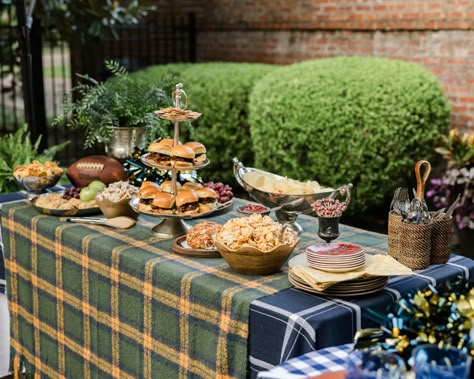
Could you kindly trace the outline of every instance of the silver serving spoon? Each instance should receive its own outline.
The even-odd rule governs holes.
[[[132,218],[125,216],[117,216],[119,217],[109,218],[110,219],[104,218],[89,218],[85,217],[79,218],[80,217],[74,218],[72,217],[63,219],[62,221],[78,223],[85,223],[103,225],[121,229],[127,229],[132,227],[136,224],[136,220]]]

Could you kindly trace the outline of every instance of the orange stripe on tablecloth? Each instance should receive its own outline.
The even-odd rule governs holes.
[[[88,254],[89,250],[89,244],[93,237],[92,235],[85,237],[82,241],[82,253],[81,257],[82,275],[82,301],[83,337],[84,358],[83,363],[84,377],[88,379],[91,375],[90,363],[91,353],[91,335],[90,330],[91,326],[90,319],[91,311],[89,301],[90,301],[89,296],[89,268],[88,270],[89,260]]]
[[[109,375],[112,369],[112,365],[107,361],[94,354],[91,354],[91,358],[92,363],[106,374]],[[65,341],[66,345],[74,352],[83,357],[82,353],[81,346],[71,339],[66,336]],[[59,373],[44,362],[42,362],[42,372],[53,378],[58,378],[60,377]],[[50,337],[54,340],[56,330],[50,326],[40,321],[42,332]],[[32,323],[32,314],[23,308],[20,309],[20,314],[27,322]],[[31,352],[25,350],[24,355],[28,361],[33,362],[35,357]],[[123,371],[121,373],[121,378],[134,379],[134,377]],[[20,349],[22,346],[16,341],[12,341],[11,343],[17,345]]]
[[[55,238],[54,251],[56,259],[55,263],[56,271],[56,295],[57,303],[56,301],[57,315],[57,331],[58,353],[58,367],[60,376],[64,378],[65,372],[65,342],[64,297],[65,297],[64,290],[63,276],[62,259],[62,250],[61,239],[63,230],[73,226],[69,225],[60,225],[55,230]]]
[[[41,340],[40,336],[39,313],[38,288],[38,276],[37,278],[38,263],[37,230],[36,232],[38,218],[33,218],[31,226],[31,266],[32,270],[31,275],[31,279],[33,302],[33,312],[34,316],[33,320],[34,336],[34,345],[35,355],[34,364],[39,371],[43,371],[41,367],[42,363],[40,359],[41,353]]]
[[[10,278],[9,308],[14,314],[18,314],[18,284],[18,266],[16,260],[16,247],[14,227],[16,223],[14,220],[15,211],[24,209],[30,207],[29,203],[23,206],[8,210],[8,217],[2,218],[8,220],[6,225],[2,221],[2,227],[5,225],[9,232],[10,250],[9,258],[7,260],[5,255],[5,265],[10,274]],[[11,341],[20,341],[19,326],[19,322],[18,318],[13,317],[11,321],[12,327],[12,332]],[[20,345],[18,348],[14,348],[17,357],[21,357],[23,353]]]
[[[24,357],[27,361],[31,362],[35,362],[35,355],[29,351],[25,350],[24,354],[20,358],[20,356],[16,354],[13,362],[14,368],[13,366],[14,372],[14,379],[20,379],[20,374],[22,374],[20,365],[21,363],[20,359]],[[52,378],[59,378],[57,371],[56,371],[45,363],[42,363],[42,372]],[[15,350],[24,348],[15,340],[11,340],[10,343],[11,347]],[[32,374],[37,375],[37,370]]]
[[[162,343],[155,339],[152,339],[151,347],[154,353],[160,356],[179,366],[179,359],[178,352],[172,348]],[[139,330],[134,328],[127,324],[121,323],[120,330],[122,334],[140,344],[144,339],[144,334]],[[216,377],[215,371],[196,360],[192,360],[193,374],[199,375],[203,377]],[[98,357],[95,353],[91,352],[91,362],[109,375],[112,370],[112,365],[108,362]],[[83,346],[66,336],[65,343],[69,349],[85,359]],[[56,335],[56,330],[50,326],[39,320],[42,332],[48,335],[54,340]],[[110,324],[110,316],[106,313],[97,311],[97,321],[108,327]],[[19,306],[19,313],[25,320],[31,324],[33,323],[33,315],[21,306]],[[120,377],[132,377],[126,373],[121,372]],[[44,291],[49,292],[46,288],[41,287]]]
[[[179,331],[180,335],[180,359],[179,378],[185,378],[188,376],[189,366],[189,327],[190,303],[190,291],[192,280],[195,278],[205,274],[204,272],[195,271],[184,275],[181,280],[179,309],[180,325]]]
[[[214,272],[222,268],[219,266],[207,266],[202,270],[189,273],[184,275],[181,280],[181,286],[180,290],[181,294],[180,299],[180,343],[180,361],[182,362],[180,366],[179,376],[182,378],[188,377],[188,371],[190,370],[189,351],[189,317],[191,313],[191,309],[193,304],[190,300],[191,286],[193,280],[201,276],[209,274],[214,274]]]
[[[262,281],[280,280],[278,275],[273,275],[271,276],[263,277],[250,281],[246,283],[248,287],[245,288],[237,286],[225,289],[223,292],[221,300],[221,321],[219,325],[219,333],[217,347],[217,353],[216,370],[219,378],[229,378],[228,356],[227,343],[228,340],[227,335],[230,333],[234,334],[234,328],[236,327],[236,323],[232,321],[231,314],[233,298],[237,293],[249,288],[253,288],[257,289],[263,284]],[[275,289],[275,293],[279,290]]]
[[[111,319],[112,356],[112,371],[111,373],[114,378],[120,378],[120,338],[119,334],[120,330],[119,309],[119,295],[120,273],[119,267],[120,263],[120,254],[123,250],[128,249],[128,246],[120,246],[112,250],[112,258],[111,260],[112,266],[110,270],[111,302],[111,314],[110,321]]]
[[[191,308],[191,315],[197,318],[218,325],[220,318],[220,313],[217,311],[198,304],[193,304]],[[172,293],[154,287],[153,298],[172,308],[179,302],[179,297]],[[142,290],[143,283],[135,277],[123,272],[121,274],[121,283],[139,292]],[[94,272],[106,277],[110,277],[110,267],[97,261],[91,260],[89,269]],[[70,248],[63,246],[63,255],[76,264],[81,265],[83,255]],[[247,339],[248,331],[248,327],[247,323],[240,323],[238,335]],[[175,260],[178,255],[163,251],[163,260]],[[53,243],[52,241],[42,236],[38,236],[39,240],[43,242],[43,246],[47,248],[47,242]],[[227,268],[227,264],[223,263],[215,267],[217,272]],[[141,241],[145,249],[147,241]],[[98,233],[95,237],[102,237],[102,233]],[[180,259],[185,260],[182,256]],[[239,281],[242,281],[241,276]],[[202,267],[209,267],[202,265]],[[159,250],[158,248],[153,250]]]
[[[153,289],[153,270],[155,265],[163,259],[161,258],[156,258],[146,262],[144,273],[143,293],[144,299],[144,330],[143,334],[144,362],[144,378],[152,378],[152,350],[153,346],[152,329],[152,311]]]
[[[223,325],[233,325],[224,333],[228,333],[235,330],[239,334],[241,331],[245,339],[248,334],[247,324],[244,326],[240,323],[236,321],[231,323],[228,321],[220,324]],[[244,287],[240,287],[241,285],[240,281],[242,280],[241,276],[226,272],[221,272],[219,271],[215,273],[216,277],[220,277],[225,279],[237,281],[240,288],[239,291],[248,288],[253,287],[248,285]],[[190,310],[196,311],[197,310],[202,312],[201,318],[207,321],[211,321],[209,317],[209,310],[205,307],[199,307],[192,305]],[[192,262],[189,260],[185,261],[176,256],[176,259],[172,259],[172,260],[184,262],[192,268],[200,268],[198,269],[208,268],[208,266]],[[128,285],[132,288],[136,287],[142,282],[130,275],[128,284],[126,280],[120,280],[123,284]],[[259,283],[258,287],[260,291],[264,292],[265,290],[271,293],[278,291],[270,287],[268,289],[264,283]],[[162,252],[162,250],[157,248],[144,245],[144,250]],[[41,236],[38,237],[40,243],[46,241],[47,244],[48,239]],[[167,291],[161,291],[163,292],[173,300],[174,300],[173,295],[165,292]],[[104,273],[106,277],[111,274],[106,271]],[[138,241],[131,239],[136,246]],[[218,312],[214,312],[216,316],[220,316]],[[90,265],[92,270],[95,263]],[[146,244],[146,241],[142,241],[141,244]],[[103,265],[105,270],[107,270],[107,266]],[[160,297],[159,295],[157,301],[161,301]],[[106,234],[115,235],[112,232]],[[156,290],[154,290],[153,292],[155,297]],[[121,237],[117,240],[124,240]],[[227,267],[224,263],[223,267]],[[168,252],[167,255],[171,255]],[[239,325],[241,327],[235,327]]]
[[[117,241],[123,242],[127,244],[129,248],[135,247],[140,248],[148,252],[158,254],[165,256],[167,260],[179,262],[188,267],[201,270],[206,268],[208,266],[196,260],[186,258],[176,254],[170,254],[170,252],[149,244],[149,241],[145,241],[137,240],[122,233],[117,232],[113,229],[102,227],[103,230],[100,231],[100,236],[108,236]],[[237,274],[230,270],[217,270],[215,273],[216,277],[230,281],[236,284],[242,285],[242,275]],[[265,294],[270,294],[274,293],[275,288],[268,287],[263,283],[258,289]],[[55,242],[41,234],[38,238],[40,243],[44,243],[47,248],[47,243],[53,243]],[[64,252],[74,252],[72,249],[64,247]],[[221,267],[227,267],[227,264],[223,263]],[[26,229],[20,227],[24,233],[26,232]],[[110,271],[109,266],[106,270]],[[76,225],[72,225],[75,227],[80,227]],[[88,226],[80,226],[84,228]],[[98,229],[90,229],[96,231]],[[111,278],[108,274],[107,277]]]

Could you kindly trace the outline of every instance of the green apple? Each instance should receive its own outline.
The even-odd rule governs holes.
[[[80,194],[80,200],[84,202],[86,202],[94,200],[97,192],[93,188],[85,187],[81,189]]]
[[[89,183],[88,187],[96,191],[96,192],[100,192],[104,190],[106,187],[106,185],[102,182],[98,180],[95,180],[90,183]]]

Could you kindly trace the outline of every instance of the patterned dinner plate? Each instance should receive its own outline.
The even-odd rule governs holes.
[[[306,248],[306,252],[311,255],[318,256],[328,256],[332,257],[337,256],[352,256],[357,255],[363,253],[364,248],[358,245],[347,243],[327,243],[323,244],[318,244],[312,245]]]

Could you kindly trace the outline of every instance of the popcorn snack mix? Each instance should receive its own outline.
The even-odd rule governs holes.
[[[19,177],[26,177],[35,176],[39,177],[56,176],[61,175],[63,171],[55,162],[50,161],[46,161],[44,164],[36,160],[31,163],[27,165],[23,165],[15,167],[13,175]]]
[[[274,221],[268,216],[263,216],[259,214],[252,214],[251,216],[231,219],[224,224],[217,235],[217,241],[225,245],[230,249],[235,250],[245,246],[252,246],[263,252],[268,252],[281,245],[292,245],[298,240],[295,232],[285,228],[279,223]]]

